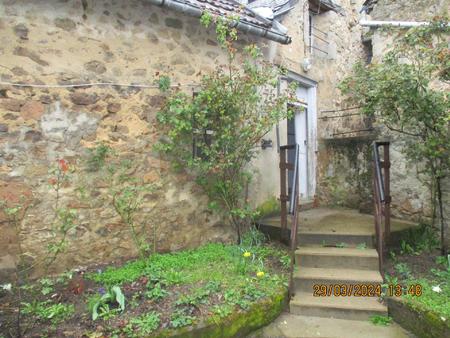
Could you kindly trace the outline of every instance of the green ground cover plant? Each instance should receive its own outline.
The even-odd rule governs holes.
[[[370,317],[370,320],[373,324],[383,326],[387,326],[391,324],[392,322],[392,318],[387,316],[377,315],[373,315],[375,316]]]
[[[404,293],[402,297],[410,306],[424,312],[430,312],[434,314],[438,320],[446,322],[450,321],[450,257],[441,255],[439,251],[439,243],[437,234],[430,231],[428,227],[419,227],[418,229],[409,231],[403,238],[399,248],[391,251],[386,273],[385,277],[386,285],[402,285]],[[413,292],[408,292],[411,285],[418,286],[418,288],[414,288]]]

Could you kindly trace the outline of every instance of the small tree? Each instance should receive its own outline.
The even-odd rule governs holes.
[[[245,191],[251,179],[249,164],[257,153],[261,140],[279,120],[285,119],[288,115],[287,104],[293,97],[292,87],[282,94],[277,93],[278,78],[283,71],[262,59],[262,55],[256,46],[250,45],[244,49],[244,58],[238,61],[233,43],[237,38],[236,28],[231,28],[235,18],[224,19],[220,17],[214,18],[206,12],[200,21],[208,27],[215,20],[218,41],[228,54],[228,65],[218,65],[212,73],[203,77],[200,83],[198,92],[192,97],[176,89],[168,92],[166,105],[156,116],[165,137],[156,148],[169,156],[178,168],[189,170],[196,178],[197,182],[209,196],[211,208],[221,210],[235,230],[239,243],[243,233],[255,213],[249,204]],[[165,77],[161,87],[168,88]]]
[[[358,64],[354,67],[353,74],[341,83],[340,88],[343,93],[349,96],[349,100],[361,107],[362,111],[369,116],[375,116],[379,122],[392,131],[402,134],[405,142],[404,151],[410,162],[423,164],[421,172],[429,179],[427,183],[431,191],[433,209],[439,208],[442,249],[442,254],[446,253],[444,232],[443,205],[441,190],[441,182],[448,175],[450,167],[450,138],[449,127],[450,115],[448,82],[450,78],[450,53],[448,47],[448,36],[450,29],[447,18],[435,18],[430,25],[410,29],[398,38],[390,51],[386,53],[380,62],[368,65]]]

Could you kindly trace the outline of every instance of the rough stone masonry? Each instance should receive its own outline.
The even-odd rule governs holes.
[[[104,141],[121,156],[140,164],[135,175],[148,183],[158,181],[159,188],[147,196],[144,204],[146,229],[150,233],[157,227],[157,251],[168,251],[197,246],[207,241],[230,241],[232,235],[229,229],[223,227],[219,217],[206,209],[207,199],[187,176],[173,174],[152,147],[158,136],[154,123],[155,115],[163,101],[158,88],[145,88],[98,86],[75,88],[25,88],[2,85],[0,92],[0,198],[19,203],[20,196],[27,196],[27,203],[32,203],[25,217],[20,237],[30,263],[45,254],[54,215],[55,192],[48,186],[49,170],[56,165],[57,159],[65,159],[75,171],[71,176],[71,183],[61,189],[61,205],[75,209],[78,215],[77,228],[69,233],[67,250],[55,263],[54,270],[137,255],[127,227],[122,223],[108,200],[105,182],[96,174],[82,170],[88,149]],[[129,84],[138,83],[153,84],[159,73],[168,74],[174,83],[189,84],[196,83],[200,75],[212,69],[215,63],[225,59],[215,40],[215,35],[200,26],[197,19],[162,10],[143,1],[91,1],[85,10],[81,1],[54,1],[42,2],[26,1],[5,1],[0,6],[0,73],[2,81],[21,83],[66,85],[76,83],[108,82]],[[17,246],[15,232],[2,214],[0,228],[0,279],[7,277],[13,267]],[[77,198],[76,190],[86,181],[91,183],[83,201]],[[184,86],[183,90],[192,91],[192,87]]]

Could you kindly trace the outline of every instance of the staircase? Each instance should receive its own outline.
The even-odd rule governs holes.
[[[321,232],[299,231],[298,237],[300,244],[295,254],[297,268],[294,274],[294,296],[290,303],[290,310],[292,314],[321,317],[357,320],[367,320],[374,315],[387,315],[387,307],[379,302],[377,296],[367,297],[368,287],[374,291],[383,281],[378,268],[378,253],[373,247],[372,234],[357,233]],[[355,292],[360,292],[362,296],[354,296]],[[345,292],[352,295],[340,295]],[[346,247],[336,247],[336,245]]]
[[[387,315],[387,307],[378,301],[381,291],[382,277],[379,271],[383,256],[378,254],[384,252],[384,236],[388,236],[390,231],[389,158],[389,142],[375,142],[373,151],[374,157],[374,174],[373,179],[375,216],[363,215],[351,210],[315,209],[299,212],[300,195],[299,190],[299,144],[280,146],[280,219],[267,219],[260,224],[267,229],[280,224],[280,238],[290,243],[292,253],[295,249],[295,262],[297,269],[291,264],[290,294],[295,296],[290,301],[290,312],[297,315],[354,320],[366,320],[375,315]],[[288,152],[293,152],[294,162],[288,162]],[[383,161],[380,160],[379,147],[383,147]],[[290,171],[292,171],[292,183],[287,185]]]

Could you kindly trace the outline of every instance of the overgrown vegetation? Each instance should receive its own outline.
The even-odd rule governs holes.
[[[171,159],[176,167],[188,171],[195,176],[197,182],[210,197],[209,207],[222,213],[229,223],[236,231],[238,242],[256,214],[248,202],[247,189],[252,176],[248,166],[251,160],[256,156],[261,140],[279,120],[285,119],[290,113],[287,107],[288,102],[294,100],[292,87],[281,93],[277,93],[278,77],[284,72],[272,64],[262,60],[262,54],[256,46],[251,45],[244,48],[242,59],[238,57],[233,43],[237,38],[237,30],[232,26],[233,18],[214,18],[206,12],[201,21],[206,27],[215,21],[218,40],[228,55],[228,64],[218,65],[212,73],[204,76],[194,97],[178,90],[166,91],[167,100],[165,106],[157,115],[157,119],[164,136],[158,144],[157,149]]]
[[[245,311],[264,299],[286,292],[289,258],[288,252],[265,243],[261,234],[245,235],[245,246],[214,244],[208,244],[197,249],[166,254],[156,254],[130,262],[120,266],[93,269],[85,273],[66,274],[58,277],[47,278],[22,286],[24,291],[23,318],[23,331],[27,336],[40,335],[55,337],[61,336],[64,330],[75,330],[91,337],[104,336],[141,337],[169,329],[174,330],[204,322],[216,323],[240,310]],[[31,296],[34,301],[27,301]]]
[[[413,163],[418,163],[419,172],[425,176],[425,181],[430,189],[434,208],[433,218],[438,214],[440,219],[442,254],[446,254],[448,249],[445,245],[442,192],[441,183],[450,173],[450,135],[449,131],[450,111],[448,83],[450,79],[450,54],[448,48],[448,37],[450,29],[447,17],[440,18],[436,17],[430,25],[412,28],[405,32],[400,33],[390,51],[386,53],[380,62],[367,65],[357,64],[351,76],[344,80],[340,87],[343,93],[348,95],[351,102],[360,107],[364,114],[374,117],[389,130],[402,135],[406,157]]]
[[[390,258],[385,279],[386,283],[385,288],[391,287],[391,291],[397,296],[402,296],[413,307],[418,309],[422,312],[430,312],[434,314],[438,320],[446,322],[450,319],[450,280],[450,255],[446,256],[438,255],[439,242],[435,233],[431,231],[429,227],[425,226],[421,226],[416,229],[410,229],[401,240],[401,244],[399,248],[390,252]],[[409,289],[411,285],[415,286],[413,290]]]
[[[36,257],[23,249],[22,234],[24,230],[24,221],[28,214],[28,210],[33,206],[34,198],[33,194],[22,195],[17,198],[12,197],[0,200],[0,208],[5,217],[8,224],[14,229],[17,251],[15,252],[16,258],[14,262],[14,273],[11,284],[7,284],[7,289],[15,296],[11,306],[15,313],[14,337],[22,337],[27,328],[23,323],[23,315],[29,313],[35,313],[39,319],[51,319],[54,323],[65,318],[66,314],[74,311],[70,308],[66,308],[60,304],[49,305],[38,302],[36,294],[29,298],[31,303],[23,302],[24,287],[29,283],[34,270],[42,271],[47,274],[60,254],[66,250],[68,245],[67,237],[70,231],[74,230],[77,225],[77,216],[76,211],[61,204],[61,190],[71,184],[71,168],[66,160],[60,158],[49,171],[49,194],[54,196],[51,221],[51,225],[48,230],[49,236],[45,243],[46,247],[43,255]],[[40,280],[42,294],[47,295],[54,289],[50,279],[44,278]]]

